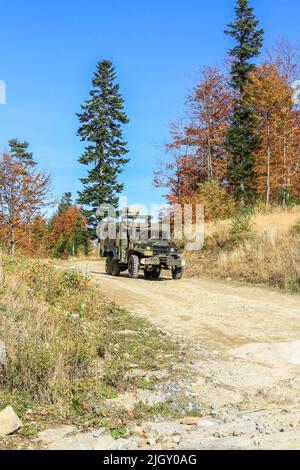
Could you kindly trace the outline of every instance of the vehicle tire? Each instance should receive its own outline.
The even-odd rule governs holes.
[[[161,273],[161,269],[160,268],[156,268],[158,269],[153,270],[151,274],[152,274],[152,278],[154,279],[158,279],[159,278]]]
[[[128,266],[129,277],[137,279],[139,276],[139,260],[138,256],[134,255],[131,255],[129,259]]]
[[[183,274],[183,269],[181,268],[174,268],[172,271],[172,278],[175,280],[180,280],[182,278]]]
[[[150,280],[148,279],[152,279],[152,272],[150,271],[144,270],[144,275],[145,279]]]
[[[111,267],[112,275],[115,276],[119,276],[121,271],[120,265],[118,261],[116,260],[112,260],[111,263],[112,269]]]
[[[112,275],[112,259],[111,255],[108,255],[106,259],[105,266],[105,271],[107,275]]]

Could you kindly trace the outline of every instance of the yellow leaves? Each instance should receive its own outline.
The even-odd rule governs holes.
[[[297,174],[300,162],[299,152],[300,136],[300,114],[294,108],[292,100],[293,90],[274,64],[264,64],[251,74],[251,81],[247,89],[249,104],[254,107],[258,119],[260,123],[261,144],[256,153],[256,162],[257,184],[258,193],[266,197],[268,203],[276,200],[280,191],[286,198],[288,193],[299,193],[299,169]]]

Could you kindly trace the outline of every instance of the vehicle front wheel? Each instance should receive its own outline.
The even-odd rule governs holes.
[[[112,263],[112,275],[115,276],[119,276],[121,271],[119,262],[117,260],[113,260]]]
[[[147,271],[145,268],[144,273],[145,280],[146,279],[152,279],[152,273],[151,271]]]
[[[161,269],[159,268],[158,268],[152,271],[152,277],[153,279],[157,279],[159,278],[161,273]]]
[[[112,275],[112,259],[110,254],[109,256],[107,256],[105,264],[105,271],[107,275]]]
[[[180,280],[182,278],[183,274],[183,269],[181,268],[174,268],[172,271],[172,278],[175,280]]]
[[[158,268],[151,271],[147,271],[147,270],[144,271],[144,275],[145,279],[151,280],[152,279],[157,279],[159,278],[161,273],[161,269],[159,268]]]
[[[139,260],[138,256],[134,255],[131,255],[129,259],[128,266],[129,277],[137,279],[139,276]]]

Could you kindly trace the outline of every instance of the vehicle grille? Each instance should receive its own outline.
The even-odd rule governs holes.
[[[168,255],[169,253],[169,247],[167,246],[158,245],[154,245],[153,248],[153,250],[154,254],[158,255]]]

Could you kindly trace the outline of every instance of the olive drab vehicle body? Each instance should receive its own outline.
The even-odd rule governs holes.
[[[145,215],[141,215],[137,212],[133,213],[128,209],[123,209],[118,220],[105,220],[99,223],[97,230],[97,234],[99,241],[99,255],[106,258],[106,274],[117,276],[122,272],[128,270],[129,277],[138,278],[140,272],[143,272],[146,279],[158,279],[163,268],[171,271],[173,279],[181,279],[184,270],[185,262],[180,256],[182,252],[161,228],[159,224],[153,224],[151,216]]]

